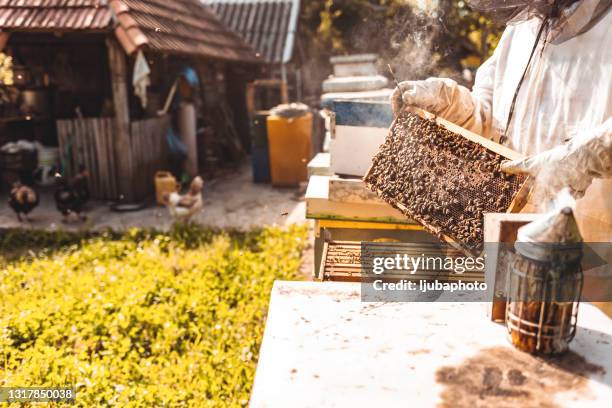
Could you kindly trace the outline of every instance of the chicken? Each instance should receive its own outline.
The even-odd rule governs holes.
[[[177,193],[165,194],[164,197],[164,201],[171,216],[180,221],[189,222],[193,216],[203,209],[203,203],[202,192],[204,183],[202,178],[198,176],[192,182],[189,190],[186,195],[181,195]]]
[[[90,198],[90,194],[88,186],[89,172],[81,165],[80,172],[67,183],[65,179],[61,179],[61,184],[59,188],[55,193],[54,197],[58,211],[64,216],[64,222],[67,222],[70,214],[76,214],[81,221],[85,221],[87,218],[83,213],[84,207]]]
[[[15,212],[19,221],[22,222],[24,218],[29,222],[28,215],[32,210],[38,206],[39,202],[39,194],[32,188],[18,182],[13,185],[13,187],[10,192],[8,201],[9,205]]]

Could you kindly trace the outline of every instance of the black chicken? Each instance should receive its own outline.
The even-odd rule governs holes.
[[[10,192],[8,201],[9,205],[15,212],[19,221],[22,222],[24,218],[28,222],[28,214],[39,205],[39,196],[37,192],[30,187],[17,182],[13,186]]]
[[[90,198],[90,194],[88,186],[89,172],[83,167],[81,167],[80,172],[70,180],[66,182],[66,179],[62,178],[60,187],[55,193],[54,197],[58,211],[64,216],[64,221],[67,221],[70,214],[76,214],[80,220],[85,221],[88,217],[82,214],[85,206]]]

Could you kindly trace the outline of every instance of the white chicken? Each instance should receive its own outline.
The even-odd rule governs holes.
[[[189,222],[194,215],[203,210],[203,203],[202,192],[204,183],[202,178],[198,176],[191,183],[189,191],[185,195],[181,195],[178,193],[164,194],[164,201],[171,216],[182,222]]]

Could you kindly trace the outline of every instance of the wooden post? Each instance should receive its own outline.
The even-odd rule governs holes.
[[[127,80],[127,65],[125,53],[116,40],[112,39],[108,39],[107,44],[109,59],[115,116],[115,139],[114,148],[116,160],[116,176],[118,179],[118,189],[119,199],[129,202],[135,199],[133,178],[134,174],[133,169],[130,128]]]

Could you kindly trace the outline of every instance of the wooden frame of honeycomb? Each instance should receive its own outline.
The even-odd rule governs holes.
[[[484,243],[484,213],[519,212],[526,205],[531,184],[525,176],[507,175],[500,170],[502,161],[522,159],[522,155],[506,147],[478,135],[425,111],[414,109],[398,115],[391,127],[387,139],[381,147],[364,179],[367,186],[384,200],[407,216],[422,224],[426,230],[471,255],[480,254]]]

